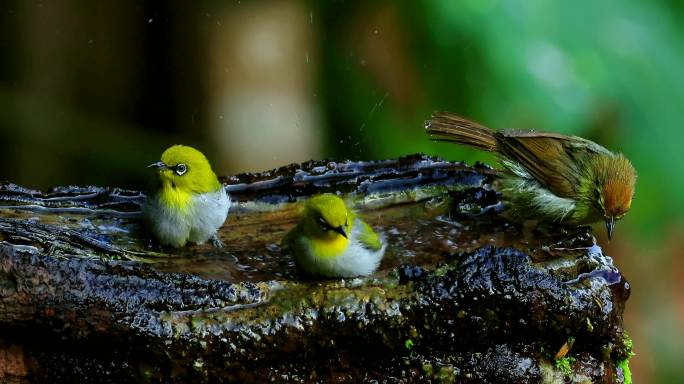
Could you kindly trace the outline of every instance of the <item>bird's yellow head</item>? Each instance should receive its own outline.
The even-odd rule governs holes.
[[[631,204],[635,189],[636,178],[637,178],[635,169],[627,158],[621,154],[617,154],[619,155],[602,157],[598,169],[600,170],[597,182],[598,202],[605,219],[609,238],[611,237],[616,220],[620,220],[631,209]]]
[[[323,194],[311,198],[306,202],[302,225],[305,235],[311,238],[319,240],[340,242],[346,244],[351,233],[354,217],[354,213],[347,208],[343,200],[337,196],[330,194]]]
[[[168,204],[182,209],[186,207],[192,195],[216,191],[221,186],[207,159],[200,151],[188,146],[175,145],[162,152],[161,161],[151,164],[149,168],[155,168],[158,172],[158,186],[160,190],[162,201]]]

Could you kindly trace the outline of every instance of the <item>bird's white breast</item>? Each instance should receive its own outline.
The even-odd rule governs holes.
[[[230,198],[222,186],[218,191],[210,193],[201,194],[192,198],[192,209],[194,212],[188,240],[197,243],[203,243],[213,236],[226,220],[231,203]]]
[[[561,197],[556,195],[548,189],[542,186],[525,168],[513,161],[502,159],[502,164],[512,172],[517,178],[506,180],[505,187],[517,194],[527,194],[531,196],[530,206],[547,217],[551,217],[558,221],[562,221],[572,213],[576,207],[576,202],[572,199]]]
[[[191,199],[188,209],[184,211],[174,209],[161,202],[158,196],[150,197],[144,209],[144,216],[151,230],[157,237],[161,243],[177,247],[184,245],[187,241],[202,243],[211,238],[222,225],[227,217],[231,202],[224,188],[220,187],[218,191],[195,195]]]

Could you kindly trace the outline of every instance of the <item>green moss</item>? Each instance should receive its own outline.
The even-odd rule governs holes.
[[[353,309],[364,303],[376,303],[383,311],[388,303],[395,303],[402,299],[411,298],[414,293],[411,287],[406,285],[399,285],[392,279],[385,279],[378,283],[374,282],[370,285],[364,285],[352,287],[343,285],[338,282],[333,282],[322,284],[291,284],[286,288],[273,292],[269,300],[270,306],[277,313],[266,313],[269,316],[285,313],[299,313],[305,309],[313,307],[317,308],[336,307]]]
[[[434,275],[439,277],[444,276],[449,272],[453,270],[456,270],[457,268],[456,264],[452,263],[448,264],[446,264],[441,266],[434,271]]]
[[[571,365],[575,362],[575,358],[569,356],[568,353],[572,348],[575,341],[575,337],[570,336],[562,347],[560,351],[556,355],[556,356],[560,355],[564,357],[555,360],[555,366],[564,376],[568,376],[572,375],[573,371]]]
[[[564,376],[570,376],[573,372],[571,367],[574,362],[575,362],[575,358],[567,356],[566,357],[556,360],[555,363],[556,368],[562,372]]]
[[[629,357],[633,356],[634,354],[632,350],[633,350],[633,341],[629,335],[625,332],[623,334],[623,342],[624,346],[628,353]]]
[[[617,367],[622,370],[624,384],[632,384],[632,380],[631,371],[629,367],[629,359],[634,356],[633,347],[633,341],[629,335],[625,332],[623,335],[623,344],[627,357],[621,360],[617,363]]]
[[[630,371],[629,364],[629,359],[624,359],[618,363],[618,367],[622,370],[623,376],[623,384],[632,384],[631,369]]]
[[[406,349],[411,350],[414,345],[413,341],[411,339],[407,339],[404,344],[405,344]]]
[[[444,366],[439,369],[439,370],[434,377],[437,382],[442,383],[454,383],[456,380],[455,373],[453,367],[449,366]]]

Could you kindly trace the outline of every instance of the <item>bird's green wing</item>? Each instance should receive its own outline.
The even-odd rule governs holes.
[[[283,238],[281,242],[281,248],[285,249],[290,248],[292,247],[296,240],[301,234],[300,226],[298,225],[297,225],[286,234]]]
[[[576,189],[581,185],[582,170],[587,161],[595,154],[610,154],[609,151],[597,144],[582,138],[554,133],[516,130],[504,130],[496,132],[501,146],[500,153],[505,157],[518,163],[543,185],[556,195],[563,197],[570,197],[576,195]]]
[[[380,250],[382,247],[382,241],[378,235],[368,224],[363,221],[359,219],[356,224],[361,226],[357,240],[364,246],[364,247],[374,251]]]

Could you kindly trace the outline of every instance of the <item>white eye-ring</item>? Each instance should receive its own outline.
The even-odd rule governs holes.
[[[187,172],[187,167],[186,165],[181,163],[182,164],[177,164],[175,168],[175,171],[177,175],[181,176]]]

